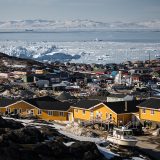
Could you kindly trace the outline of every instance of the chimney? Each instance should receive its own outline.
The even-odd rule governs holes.
[[[125,110],[123,111],[127,112],[128,108],[127,101],[125,101]]]

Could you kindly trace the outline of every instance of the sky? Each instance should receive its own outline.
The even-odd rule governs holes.
[[[52,20],[69,20],[82,19],[80,20],[86,19],[105,22],[110,22],[121,21],[126,22],[142,21],[146,21],[156,19],[154,20],[160,19],[160,0],[0,0],[0,21],[17,20],[35,19]]]

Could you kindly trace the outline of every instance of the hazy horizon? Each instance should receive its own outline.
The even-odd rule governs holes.
[[[0,21],[23,20],[33,20],[37,19],[44,20],[74,20],[78,19],[83,20],[87,19],[96,21],[105,22],[115,22],[119,21],[126,22],[137,22],[141,21],[160,20],[160,1],[158,0],[120,0],[80,0],[82,1],[76,0],[26,0],[28,1],[22,0],[0,0],[0,15],[1,13]]]

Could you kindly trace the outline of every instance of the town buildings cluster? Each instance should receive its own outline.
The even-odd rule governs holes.
[[[87,121],[99,121],[105,123],[111,123],[117,126],[121,126],[140,123],[151,122],[157,126],[160,124],[160,97],[157,96],[160,91],[160,60],[156,59],[157,60],[146,61],[144,62],[140,61],[132,62],[128,61],[121,64],[108,64],[104,65],[100,64],[80,64],[55,62],[51,64],[35,65],[22,67],[22,65],[17,65],[13,67],[9,67],[1,68],[0,77],[1,82],[0,85],[0,111],[2,115],[18,114],[23,117],[32,116],[38,118],[47,120],[70,121],[84,122]]]

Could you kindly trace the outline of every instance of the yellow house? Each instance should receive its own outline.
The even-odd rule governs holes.
[[[3,114],[13,113],[22,115],[26,116],[27,115],[32,115],[37,117],[38,118],[46,120],[54,120],[65,121],[69,120],[72,121],[72,113],[68,112],[68,110],[71,105],[70,103],[66,102],[61,102],[51,97],[45,96],[46,97],[42,97],[36,98],[23,100],[12,103],[8,105],[2,106],[0,108],[0,112]]]
[[[138,109],[139,108],[135,107],[143,101],[131,101],[123,102],[125,101],[117,102],[111,102],[101,103],[100,101],[96,100],[81,100],[74,104],[74,105],[68,102],[62,102],[51,97],[47,96],[43,97],[40,97],[36,98],[17,101],[13,100],[5,99],[1,99],[0,102],[0,110],[1,114],[5,114],[12,113],[23,115],[25,116],[30,115],[36,116],[38,118],[46,120],[72,121],[97,121],[101,122],[106,123],[110,122],[111,123],[118,126],[120,125],[124,125],[131,121],[135,121],[136,119],[135,115],[138,113]]]
[[[107,122],[105,123],[110,122],[118,126],[120,125],[124,125],[131,121],[136,120],[136,119],[133,113],[137,113],[138,112],[138,108],[136,106],[142,101],[138,101],[116,102],[110,102],[102,103],[96,100],[82,100],[73,105],[71,107],[69,111],[73,112],[74,121],[91,121],[93,120]]]
[[[4,113],[5,115],[7,111],[6,106],[8,106],[17,102],[17,100],[9,99],[5,98],[1,98],[0,101],[0,114],[4,115]]]
[[[139,116],[142,121],[150,121],[158,123],[160,123],[160,98],[154,97],[152,97],[143,102],[136,106],[139,108]]]
[[[91,108],[95,106],[100,105],[100,101],[94,100],[80,100],[80,101],[73,105],[72,104],[71,108],[68,110],[73,113],[74,121],[88,121],[92,120],[93,115],[93,111],[92,113]]]
[[[108,109],[109,109],[113,112],[108,112],[110,119],[112,119],[118,127],[119,126],[123,126],[130,122],[136,122],[140,120],[137,118],[138,110],[136,106],[143,101],[139,101],[135,100],[133,101],[128,101],[112,102],[108,102],[104,103]]]

